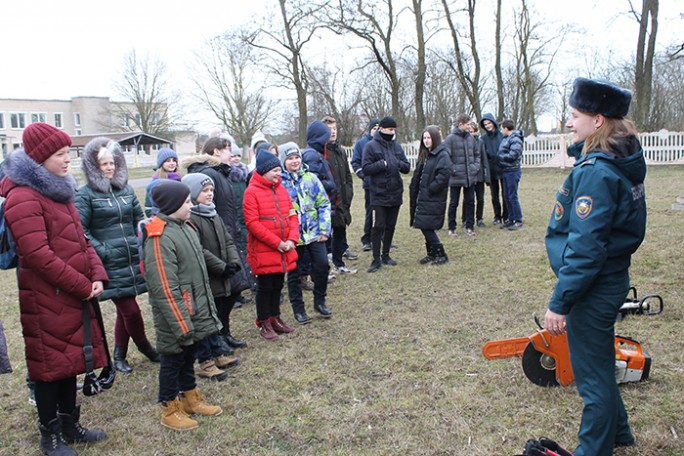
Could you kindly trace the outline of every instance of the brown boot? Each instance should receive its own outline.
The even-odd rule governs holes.
[[[232,356],[224,355],[220,355],[214,359],[216,367],[220,369],[232,368],[238,366],[240,362],[239,358]]]
[[[208,404],[202,394],[201,394],[196,387],[195,389],[181,393],[180,402],[181,409],[186,413],[190,415],[195,414],[199,414],[203,416],[217,416],[222,414],[222,409],[218,406],[212,406]]]
[[[198,426],[198,422],[190,418],[186,412],[182,410],[180,402],[178,398],[161,405],[162,411],[161,424],[166,427],[178,431],[182,431],[196,429]]]
[[[196,373],[197,376],[201,378],[205,378],[216,381],[224,381],[227,377],[227,373],[219,369],[213,359],[211,359],[200,363],[200,369]]]
[[[278,339],[278,336],[274,330],[271,319],[261,321],[260,319],[257,323],[258,328],[259,326],[259,332],[262,337],[267,340],[273,341]]]
[[[271,317],[271,324],[274,331],[279,334],[286,333],[290,333],[295,331],[295,328],[288,325],[282,320],[280,316]]]

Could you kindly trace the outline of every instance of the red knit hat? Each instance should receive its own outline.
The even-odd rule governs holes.
[[[68,134],[46,123],[38,122],[30,125],[24,130],[22,138],[24,148],[28,156],[38,163],[41,164],[52,155],[64,147],[72,145],[72,140]]]

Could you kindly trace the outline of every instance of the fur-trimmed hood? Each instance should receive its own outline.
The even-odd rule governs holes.
[[[2,164],[2,168],[6,178],[3,179],[0,185],[0,195],[6,197],[10,190],[17,186],[26,186],[31,188],[43,195],[57,202],[65,203],[74,199],[77,183],[72,175],[68,174],[64,177],[54,175],[29,157],[23,149],[18,149],[9,154],[9,155]]]
[[[221,164],[221,160],[217,157],[206,154],[201,154],[197,155],[193,155],[185,158],[180,162],[180,167],[184,170],[186,174],[191,166],[197,164],[204,165],[208,167],[215,167]]]
[[[86,144],[82,160],[82,171],[88,185],[100,193],[109,193],[112,188],[116,190],[121,190],[126,187],[128,180],[127,164],[121,148],[117,142],[105,137],[99,137],[92,140]],[[114,175],[111,179],[107,179],[100,170],[97,155],[103,147],[108,149],[113,157],[115,165]]]

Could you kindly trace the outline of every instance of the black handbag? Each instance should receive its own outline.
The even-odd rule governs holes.
[[[93,396],[111,388],[115,380],[116,374],[108,347],[101,311],[98,300],[94,298],[89,301],[83,301],[84,346],[83,349],[85,361],[85,368],[86,372],[83,387],[83,393],[87,396]],[[90,320],[89,303],[92,304],[96,319],[102,335],[102,340],[106,353],[108,365],[103,368],[98,376],[94,371],[93,348],[90,327]]]

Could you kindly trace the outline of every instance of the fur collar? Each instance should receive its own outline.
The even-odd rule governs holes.
[[[181,162],[180,167],[187,173],[188,169],[193,165],[204,165],[208,167],[214,167],[219,165],[223,162],[217,157],[204,154],[198,154],[200,155],[195,155],[184,158]]]
[[[239,163],[239,164],[235,166],[231,166],[231,170],[230,177],[231,181],[236,182],[245,182],[248,180],[249,170],[247,166],[243,163]]]
[[[88,185],[95,190],[101,193],[110,193],[112,189],[121,190],[126,187],[128,180],[128,174],[126,161],[122,151],[118,146],[111,149],[115,165],[115,171],[112,179],[107,179],[102,173],[99,168],[99,164],[97,157],[101,147],[107,147],[103,141],[93,140],[86,145],[83,155],[82,162],[82,171]]]
[[[10,154],[2,164],[3,170],[8,178],[17,186],[26,186],[51,199],[60,203],[65,203],[73,200],[75,195],[77,184],[73,176],[69,173],[64,177],[57,176],[48,171],[28,156],[23,149],[18,149]],[[6,188],[3,184],[3,190]]]

